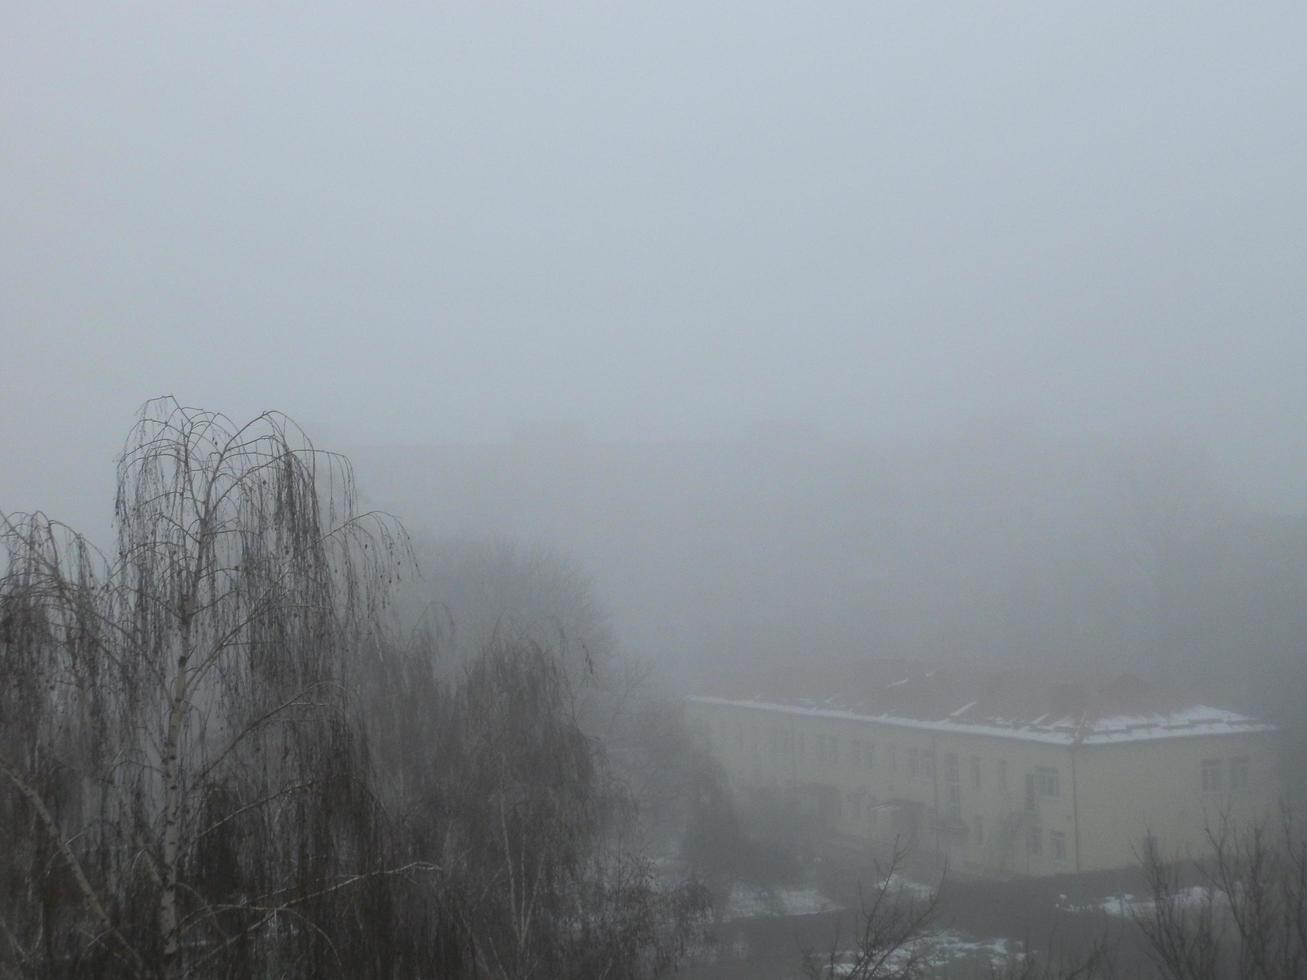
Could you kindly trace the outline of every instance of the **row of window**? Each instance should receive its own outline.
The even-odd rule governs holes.
[[[761,735],[758,726],[737,721],[734,725],[734,740],[738,749],[750,748],[757,753],[764,746],[775,757],[797,756],[799,761],[807,761],[807,739],[803,731],[796,732],[787,726],[769,726]],[[933,778],[935,774],[935,755],[931,748],[907,748],[901,756],[896,744],[883,745],[884,766],[891,772],[904,772],[910,778]],[[1055,768],[1041,768],[1026,776],[1026,805],[1033,810],[1038,797],[1056,798],[1060,795],[1059,774]],[[849,740],[847,763],[868,772],[874,771],[876,764],[876,744],[872,741],[854,737]],[[841,760],[841,739],[833,735],[818,734],[812,737],[814,760],[821,765],[839,765]],[[951,808],[956,797],[960,800],[962,766],[956,753],[946,756],[946,781],[949,785]],[[983,767],[981,756],[971,754],[968,758],[966,770],[969,790],[981,790],[983,782]],[[1008,783],[1008,761],[999,758],[995,763],[998,786],[1006,791]],[[1231,786],[1247,785],[1246,760],[1239,784],[1232,770]],[[727,723],[722,721],[722,738],[729,738]],[[1210,778],[1204,769],[1204,789]]]
[[[1204,792],[1221,792],[1227,790],[1234,791],[1246,789],[1249,783],[1249,761],[1247,757],[1235,757],[1227,760],[1219,759],[1205,759],[1201,761],[1200,774],[1201,787]]]
[[[961,799],[959,761],[956,753],[946,753],[945,758],[944,773],[946,813],[949,819],[956,824],[961,822]]]
[[[1053,860],[1057,862],[1065,862],[1067,858],[1067,845],[1066,834],[1061,831],[1049,830],[1048,835],[1049,851]],[[1027,830],[1026,841],[1028,854],[1032,856],[1040,856],[1043,851],[1043,830],[1037,826],[1029,826]]]
[[[878,823],[877,797],[860,790],[845,794],[823,788],[815,790],[808,809],[815,815],[824,812],[836,821],[842,820],[844,816],[846,797],[851,817],[855,820],[866,820],[873,829]],[[949,814],[953,817],[953,826],[959,830],[969,833],[973,844],[977,846],[984,845],[986,840],[984,818],[980,815],[973,815],[968,823],[963,822],[959,813],[955,811]],[[1048,831],[1049,851],[1054,861],[1066,861],[1067,849],[1066,834],[1060,831]],[[1027,828],[1026,843],[1028,853],[1036,857],[1043,853],[1043,832],[1038,826]]]
[[[1037,809],[1038,798],[1058,798],[1060,794],[1060,774],[1056,768],[1048,767],[1040,767],[1031,773],[1027,773],[1025,779],[1025,792],[1026,806],[1028,810]]]
[[[865,820],[874,828],[878,822],[877,797],[862,790],[844,793],[828,788],[815,788],[808,807],[814,815],[821,814],[838,821],[843,819],[847,802],[850,816],[856,820]],[[1029,825],[1025,832],[1025,843],[1027,854],[1032,857],[1039,857],[1046,853],[1055,863],[1065,863],[1068,859],[1067,833],[1057,830],[1045,830],[1037,825]],[[971,843],[978,846],[986,844],[985,825],[981,815],[973,815],[968,823],[963,823],[959,817],[953,826],[971,836]],[[951,784],[952,780],[946,780],[946,785]]]
[[[1247,756],[1225,759],[1205,759],[1201,761],[1200,781],[1203,792],[1243,791],[1249,784],[1249,764]],[[1057,768],[1042,767],[1026,775],[1025,793],[1027,809],[1036,809],[1039,797],[1056,798],[1060,796],[1060,780]],[[786,727],[771,727],[766,730],[766,748],[775,756],[797,755],[800,760],[807,759],[805,734]],[[904,770],[909,778],[934,778],[935,759],[932,749],[908,748],[904,754]],[[960,813],[961,770],[958,756],[950,753],[946,758],[945,782],[950,815],[957,817]],[[875,742],[853,737],[849,742],[850,764],[869,772],[874,770],[876,762]],[[815,761],[823,765],[838,765],[840,761],[840,739],[833,735],[819,734],[813,738]],[[748,745],[756,752],[760,749],[759,728],[750,724],[747,734],[744,722],[735,722],[734,729],[736,747],[742,750]],[[982,786],[982,759],[973,754],[968,760],[967,772],[970,790],[979,790]],[[891,773],[899,771],[899,754],[896,745],[885,745],[885,765]],[[1006,790],[1008,774],[1008,760],[996,760],[998,785]],[[728,737],[727,723],[722,721],[723,739]]]

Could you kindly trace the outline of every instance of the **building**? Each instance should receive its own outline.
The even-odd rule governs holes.
[[[991,875],[1046,875],[1114,869],[1133,865],[1148,834],[1166,854],[1206,852],[1205,829],[1225,818],[1238,822],[1267,817],[1278,805],[1280,780],[1273,727],[1235,712],[1168,697],[1129,677],[1101,688],[1043,682],[1026,674],[879,663],[853,665],[842,674],[807,670],[803,696],[784,696],[756,682],[751,691],[739,684],[692,697],[688,705],[744,806],[779,803],[796,808],[805,824],[827,840],[874,854],[896,842],[946,858],[953,869]]]

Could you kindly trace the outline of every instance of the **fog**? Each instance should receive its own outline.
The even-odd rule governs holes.
[[[1307,186],[1307,69],[1298,55],[1304,15],[1294,4],[1143,13],[1130,5],[947,12],[889,6],[659,5],[658,10],[443,8],[425,11],[113,10],[47,5],[13,11],[3,44],[4,214],[0,238],[5,346],[0,438],[9,450],[0,485],[6,509],[42,506],[81,526],[101,518],[116,441],[144,398],[163,392],[239,417],[278,407],[326,444],[428,451],[431,473],[441,471],[440,447],[495,446],[601,516],[554,528],[526,493],[517,514],[427,512],[378,459],[362,482],[401,502],[406,521],[535,537],[565,530],[579,552],[604,535],[607,483],[561,475],[571,461],[535,447],[559,432],[621,448],[624,467],[649,458],[657,523],[690,534],[713,514],[677,505],[681,460],[717,488],[742,528],[780,516],[746,503],[805,485],[820,496],[823,469],[763,453],[713,464],[714,446],[777,432],[828,457],[853,440],[981,460],[998,432],[1035,430],[1061,458],[1100,444],[1160,441],[1202,456],[1212,484],[1254,510],[1297,515],[1307,506],[1306,417]],[[822,506],[830,533],[902,520],[852,486]],[[589,571],[612,593],[642,574],[609,560]],[[799,489],[785,534],[798,541],[807,525]]]
[[[612,442],[730,437],[768,420],[794,420],[833,439],[862,435],[902,440],[952,433],[974,420],[1015,419],[1074,433],[1170,435],[1208,450],[1220,481],[1263,507],[1300,512],[1305,502],[1304,246],[1307,72],[1299,53],[1304,16],[1298,5],[1191,6],[1167,13],[1114,3],[1067,11],[1017,5],[964,12],[889,5],[658,5],[656,9],[447,7],[425,10],[116,9],[42,3],[10,10],[1,44],[4,212],[0,236],[5,366],[0,437],[10,449],[0,493],[9,508],[58,495],[59,511],[78,508],[123,428],[144,398],[164,391],[241,416],[277,406],[324,441],[410,445],[503,440],[523,425],[565,423]]]
[[[1125,673],[1218,695],[1221,703],[1295,725],[1307,689],[1307,320],[1307,8],[1292,3],[1080,6],[727,3],[363,6],[7,4],[0,53],[0,513],[40,510],[109,541],[115,458],[143,403],[161,394],[244,421],[269,408],[288,413],[317,443],[353,459],[363,501],[401,519],[427,567],[411,596],[435,604],[471,649],[517,626],[631,656],[679,694],[719,667],[872,657],[1053,667],[1099,683]]]

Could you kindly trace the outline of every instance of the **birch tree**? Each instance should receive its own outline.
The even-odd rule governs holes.
[[[245,425],[165,399],[147,404],[117,463],[116,546],[107,554],[41,513],[2,516],[0,534],[5,556],[0,588],[0,820],[14,831],[0,881],[0,971],[25,976],[163,977],[248,975],[254,961],[297,975],[358,975],[371,951],[342,939],[359,928],[351,906],[360,893],[383,903],[394,890],[371,887],[384,878],[428,872],[420,863],[392,864],[368,782],[368,749],[348,694],[359,655],[370,647],[389,586],[409,562],[403,531],[385,515],[357,512],[353,476],[345,458],[317,449],[287,417],[267,412]]]
[[[147,404],[118,461],[114,546],[107,554],[40,512],[0,517],[0,977],[192,978],[633,977],[663,974],[683,953],[707,901],[693,881],[671,889],[620,839],[634,812],[596,739],[583,731],[559,652],[523,641],[490,645],[451,679],[431,636],[407,648],[388,642],[380,627],[393,585],[413,560],[403,529],[385,515],[358,512],[353,476],[345,458],[316,449],[288,418],[269,412],[244,425],[167,399]]]

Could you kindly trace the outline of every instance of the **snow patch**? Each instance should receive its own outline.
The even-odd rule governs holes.
[[[888,879],[884,879],[877,884],[877,888],[884,888],[888,897],[904,896],[919,901],[929,901],[934,895],[937,889],[930,885],[907,878],[895,872]]]
[[[1000,971],[1024,958],[1024,953],[1004,938],[982,939],[951,930],[936,930],[924,933],[887,957],[875,975],[888,977],[899,976],[913,961],[936,969],[963,960],[970,960],[982,963],[991,971]],[[839,952],[832,970],[828,963],[822,975],[832,978],[848,977],[855,970],[858,958],[856,951]]]
[[[1107,897],[1097,902],[1079,905],[1059,903],[1059,907],[1067,911],[1078,912],[1099,911],[1116,918],[1129,918],[1152,915],[1157,909],[1156,901],[1149,897],[1137,897],[1129,892]],[[1199,909],[1210,903],[1220,901],[1220,897],[1207,886],[1195,885],[1179,891],[1170,898],[1171,905],[1181,909]]]
[[[737,883],[732,888],[723,906],[719,921],[723,923],[745,919],[811,915],[839,911],[843,908],[832,901],[817,889],[810,887],[798,887],[767,889],[749,886]]]

